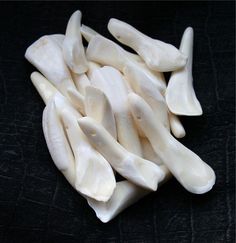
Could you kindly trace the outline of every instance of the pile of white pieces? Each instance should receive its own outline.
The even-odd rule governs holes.
[[[180,121],[176,115],[197,116],[202,114],[202,109],[193,89],[192,76],[193,29],[189,27],[184,32],[179,50],[172,45],[150,38],[126,23],[116,19],[109,19],[108,30],[117,40],[133,49],[137,54],[130,53],[114,42],[104,37],[88,27],[81,24],[81,11],[76,11],[69,20],[65,34],[45,35],[32,44],[27,50],[25,56],[42,74],[35,72],[31,74],[31,79],[46,105],[43,114],[43,129],[47,145],[52,158],[57,167],[64,175],[70,184],[84,197],[102,222],[107,222],[113,218],[120,212],[152,191],[156,191],[158,187],[169,179],[173,175],[186,190],[193,193],[200,194],[208,192],[215,183],[215,172],[198,156],[175,139],[185,136],[185,131]],[[173,71],[167,86],[162,72]],[[126,179],[116,183],[115,175],[116,172]],[[87,40],[88,46],[84,48],[82,41],[82,36]]]

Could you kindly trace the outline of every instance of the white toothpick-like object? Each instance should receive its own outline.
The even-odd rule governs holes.
[[[180,51],[186,55],[188,59],[186,66],[172,73],[167,87],[166,94],[166,98],[167,104],[171,112],[178,115],[195,116],[202,115],[202,109],[200,104],[196,96],[193,86],[192,70],[193,48],[193,29],[189,26],[185,31],[182,38],[180,47]]]

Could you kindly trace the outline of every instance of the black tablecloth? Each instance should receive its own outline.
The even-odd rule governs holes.
[[[45,242],[49,243],[72,242],[200,242],[234,242],[235,211],[234,206],[235,176],[234,155],[234,87],[235,79],[234,12],[235,6],[233,2],[103,2],[81,2],[0,2],[0,154],[0,242]],[[44,105],[30,81],[29,75],[34,69],[24,58],[24,52],[29,45],[43,34],[64,33],[69,16],[79,8],[83,13],[83,22],[111,39],[106,27],[109,18],[114,17],[126,21],[151,36],[178,46],[184,29],[191,25],[195,31],[193,76],[196,93],[202,105],[204,113],[201,117],[182,118],[187,133],[186,138],[180,140],[214,168],[217,178],[216,184],[212,191],[204,195],[193,195],[184,190],[174,178],[156,192],[151,194],[126,210],[108,224],[101,223],[83,198],[72,189],[54,165],[49,155],[44,139],[41,127],[41,118]]]

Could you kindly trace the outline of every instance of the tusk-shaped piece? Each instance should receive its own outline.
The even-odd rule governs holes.
[[[85,111],[86,115],[92,118],[102,125],[104,126],[104,127],[111,135],[116,141],[117,137],[116,128],[115,118],[109,101],[105,94],[100,90],[92,86],[88,86],[86,89],[85,100],[84,105],[85,103]]]
[[[139,96],[133,93],[129,95],[129,101],[131,109],[132,114],[139,122],[139,124],[145,134],[151,143],[154,150],[178,181],[182,184],[184,188],[193,193],[200,194],[208,192],[212,188],[215,183],[215,174],[211,167],[201,160],[201,158],[194,153],[179,142],[165,129],[161,122],[155,119],[155,117],[149,105]]]
[[[59,92],[45,77],[38,72],[33,72],[30,77],[33,84],[43,100],[45,104],[47,104],[51,98],[55,95],[55,93]]]
[[[143,97],[146,101],[151,107],[155,115],[155,119],[158,119],[163,124],[165,128],[169,130],[168,108],[167,107],[166,102],[164,98],[160,92],[160,87],[157,87],[154,82],[152,82],[151,78],[144,72],[136,66],[134,65],[127,65],[124,69],[124,74],[127,79],[131,85],[131,86],[136,93]]]
[[[75,187],[78,191],[84,195],[94,199],[98,201],[102,201],[104,202],[108,201],[111,196],[112,195],[116,185],[114,174],[111,167],[101,154],[94,150],[81,130],[77,122],[78,118],[66,109],[60,109],[62,119],[75,158],[75,168],[76,174]]]
[[[70,184],[74,187],[75,177],[75,169],[73,153],[72,152],[61,123],[55,106],[54,99],[51,99],[45,108],[43,112],[43,117],[42,122],[43,130],[48,149],[53,161],[56,166],[64,175]]]
[[[170,112],[168,113],[169,117],[170,127],[173,134],[176,138],[183,138],[186,134],[185,130],[181,122],[178,117],[179,116],[174,115],[174,114]]]
[[[88,69],[88,64],[86,59],[80,31],[81,19],[82,15],[80,11],[75,11],[72,15],[69,20],[66,30],[65,38],[63,44],[63,53],[66,63],[71,70],[75,73],[80,74],[85,73]]]
[[[150,191],[143,188],[139,187],[134,184],[130,182],[125,180],[117,183],[116,187],[112,196],[106,203],[96,201],[87,197],[87,201],[89,205],[95,212],[97,217],[104,223],[106,223],[111,220],[121,212],[142,198],[146,195],[150,193]],[[165,166],[160,166],[160,167],[165,174],[165,178],[164,180],[160,182],[159,186],[163,185],[163,184],[171,178],[171,175],[168,170],[167,171]]]
[[[112,107],[115,116],[118,140],[126,149],[135,154],[141,156],[142,152],[137,130],[136,129],[133,119],[128,107],[127,99],[128,93],[126,85],[124,80],[120,72],[111,67],[105,66],[101,68],[94,70],[91,76],[91,84],[95,87],[103,91],[107,97]]]
[[[114,169],[125,178],[138,185],[147,189],[156,190],[159,182],[163,180],[165,175],[163,171],[159,167],[159,166],[147,160],[145,160],[138,156],[129,152],[123,147],[106,131],[104,127],[91,118],[87,117],[84,117],[78,120],[80,127],[89,140],[95,147],[109,162]]]
[[[81,74],[81,75],[74,73],[72,73],[72,77],[74,82],[77,89],[81,95],[85,95],[85,91],[86,87],[91,85],[90,81],[86,74]]]
[[[185,31],[182,38],[180,47],[180,51],[184,53],[188,58],[187,63],[185,67],[172,73],[167,87],[166,94],[166,98],[167,104],[171,112],[178,115],[195,116],[202,115],[202,109],[200,104],[196,96],[193,86],[192,70],[193,48],[193,29],[189,26]]]
[[[74,83],[71,78],[70,72],[67,67],[64,61],[61,48],[56,40],[50,36],[43,36],[32,44],[32,45],[28,47],[25,54],[25,58],[41,72],[56,88],[66,96],[67,94],[66,89],[70,87],[75,89]]]
[[[108,29],[113,36],[119,41],[124,44],[130,47],[138,53],[142,58],[150,69],[162,72],[164,72],[176,70],[182,67],[186,64],[186,57],[176,48],[173,45],[165,43],[161,41],[153,39],[145,35],[130,25],[122,21],[113,18],[109,20]]]

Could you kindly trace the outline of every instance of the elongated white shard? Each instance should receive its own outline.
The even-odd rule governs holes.
[[[120,72],[111,67],[105,66],[101,68],[93,71],[91,77],[91,84],[95,87],[103,91],[107,97],[112,107],[115,116],[117,132],[118,140],[126,149],[135,154],[141,156],[142,152],[137,130],[136,129],[132,116],[129,110],[127,100],[128,92],[126,87],[125,82]]]
[[[196,96],[193,86],[192,70],[193,48],[193,29],[189,26],[185,31],[182,38],[180,47],[180,51],[184,53],[188,58],[186,66],[179,70],[172,72],[167,88],[166,93],[166,98],[167,104],[171,112],[178,115],[195,116],[202,115],[202,109],[200,104]]]
[[[63,52],[64,58],[69,68],[75,73],[80,74],[85,73],[88,69],[88,64],[85,55],[84,47],[83,47],[81,34],[80,31],[81,19],[82,15],[80,11],[75,11],[72,15],[69,20],[66,31],[65,38],[63,44]]]
[[[112,196],[108,201],[104,203],[88,198],[87,199],[88,203],[92,208],[95,212],[97,217],[104,223],[105,223],[111,220],[121,212],[127,208],[128,207],[135,203],[145,196],[151,192],[151,191],[145,189],[137,186],[134,184],[130,182],[125,180],[117,183],[116,187]],[[160,167],[165,174],[165,176],[164,180],[160,182],[160,186],[170,179],[171,175],[165,166],[160,166]]]
[[[47,104],[51,98],[55,95],[55,93],[59,92],[45,77],[38,72],[33,72],[30,77],[32,82],[43,100],[45,104]]]
[[[155,70],[162,72],[172,71],[178,69],[182,67],[186,64],[186,57],[176,48],[172,45],[163,42],[158,40],[153,39],[145,35],[130,25],[117,19],[111,18],[108,24],[108,29],[113,36],[122,43],[130,47],[138,53],[143,59],[149,68]]]
[[[178,181],[182,184],[184,188],[193,193],[200,194],[204,193],[210,190],[213,186],[215,182],[215,174],[211,167],[201,160],[201,158],[194,153],[179,142],[163,127],[162,123],[155,119],[154,115],[151,109],[147,103],[139,96],[133,93],[129,95],[129,100],[132,113],[136,118],[139,122],[139,124],[145,134],[151,143],[153,148],[158,155],[162,161],[168,168]]]
[[[155,76],[150,70],[143,65],[143,63],[136,61],[132,56],[133,54],[128,53],[121,47],[115,43],[108,39],[99,35],[97,35],[93,37],[89,43],[86,53],[89,60],[100,63],[100,64],[105,65],[111,66],[119,70],[119,71],[123,72],[124,69],[126,65],[137,65],[145,74],[150,80],[156,84],[156,86],[160,87],[160,90],[165,90],[166,86],[159,74],[159,76]]]
[[[74,158],[68,141],[64,132],[63,127],[58,116],[54,101],[54,99],[51,99],[45,108],[43,112],[43,117],[42,122],[43,130],[48,149],[51,156],[57,168],[61,171],[72,186],[74,186],[75,180],[76,174],[75,176],[75,171]]]
[[[103,125],[106,130],[111,134],[114,139],[117,139],[117,135],[116,128],[115,118],[109,101],[105,94],[100,90],[92,86],[88,86],[86,89],[85,100],[85,109],[86,115],[92,118],[102,125]]]
[[[101,125],[91,118],[87,117],[82,117],[84,118],[79,119],[79,124],[82,130],[89,140],[95,147],[109,162],[115,170],[125,178],[138,185],[147,189],[152,190],[156,190],[159,182],[163,180],[165,175],[159,166],[147,160],[145,160],[129,152],[116,141]]]

